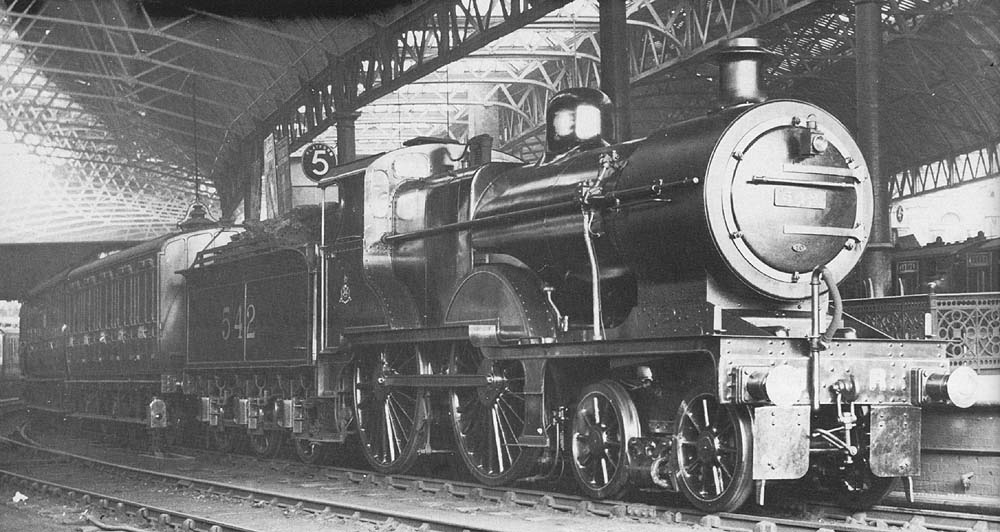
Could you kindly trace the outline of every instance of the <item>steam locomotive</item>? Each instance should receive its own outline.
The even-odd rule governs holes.
[[[162,298],[149,304],[146,350],[139,351],[135,320],[88,315],[63,288],[129,275],[128,260],[148,260],[139,251],[79,270],[38,289],[24,311],[41,325],[24,356],[33,379],[56,386],[36,400],[63,396],[79,411],[108,413],[126,407],[141,422],[170,431],[203,427],[220,450],[246,439],[259,456],[272,455],[288,437],[300,458],[311,463],[339,445],[356,445],[374,470],[391,473],[407,472],[422,455],[449,451],[483,484],[498,485],[570,471],[581,492],[593,498],[617,497],[633,487],[680,492],[703,511],[730,511],[755,496],[763,505],[768,481],[797,479],[823,486],[851,507],[874,504],[896,479],[920,474],[921,404],[971,405],[976,375],[965,367],[950,372],[942,341],[892,339],[842,313],[836,282],[853,268],[867,245],[872,216],[872,183],[863,156],[846,128],[827,112],[806,102],[764,99],[757,85],[759,59],[768,53],[753,40],[736,39],[718,53],[724,107],[639,140],[608,143],[610,101],[599,91],[573,88],[555,95],[547,110],[547,154],[534,165],[491,151],[488,141],[465,144],[424,139],[391,153],[343,165],[318,184],[324,192],[317,242],[240,236],[235,229],[201,229],[146,244],[152,258],[178,239],[188,242],[177,260],[153,264],[161,282],[139,290],[109,288],[112,300],[130,309],[135,294]],[[183,278],[186,300],[166,301]],[[127,331],[102,344],[103,329]]]

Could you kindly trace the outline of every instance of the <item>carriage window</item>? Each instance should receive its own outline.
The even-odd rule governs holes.
[[[115,300],[115,309],[113,326],[119,328],[123,325],[124,321],[123,319],[125,302],[124,293],[124,278],[120,275],[114,280]]]
[[[145,281],[146,285],[145,310],[145,321],[150,322],[154,321],[156,316],[155,313],[156,294],[155,273],[153,269],[148,269],[143,273],[146,277]]]
[[[78,291],[73,291],[70,296],[70,304],[71,308],[70,321],[70,326],[73,333],[76,333],[80,331],[80,304],[79,306],[80,294]]]
[[[137,323],[144,323],[147,319],[146,309],[147,289],[147,272],[144,270],[140,270],[137,277],[138,300],[137,311]]]
[[[113,297],[113,284],[107,275],[102,283],[102,312],[103,318],[101,328],[104,329],[112,327],[115,304]]]
[[[137,293],[137,287],[136,274],[133,270],[129,275],[127,279],[128,301],[128,308],[127,325],[135,325],[137,321],[136,317],[137,313],[136,309]]]
[[[87,288],[81,288],[77,295],[77,309],[76,313],[77,331],[80,332],[85,332],[87,329],[87,323],[86,318],[88,315],[86,307],[87,303]]]
[[[131,325],[131,283],[132,277],[130,273],[126,273],[122,280],[123,286],[123,306],[122,310],[123,314],[122,318],[123,322],[123,325]]]
[[[96,299],[95,288],[93,284],[89,284],[86,289],[85,311],[87,317],[86,330],[89,331],[96,329],[96,314],[95,309],[96,305],[95,301]]]

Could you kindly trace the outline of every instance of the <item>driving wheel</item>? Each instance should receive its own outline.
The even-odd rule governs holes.
[[[520,446],[517,441],[525,425],[526,403],[524,392],[525,379],[524,368],[520,361],[493,361],[485,358],[479,350],[470,344],[460,343],[453,346],[449,362],[449,374],[458,375],[478,374],[486,376],[490,382],[487,386],[455,388],[451,390],[451,416],[458,453],[469,471],[477,481],[490,486],[504,485],[528,475],[541,457],[543,448]]]
[[[428,404],[425,390],[413,387],[386,385],[386,377],[423,374],[429,371],[418,348],[411,346],[392,345],[360,354],[355,364],[354,377],[354,395],[356,419],[362,452],[373,469],[384,474],[403,473],[411,467],[418,456],[418,451],[426,446],[428,434]]]

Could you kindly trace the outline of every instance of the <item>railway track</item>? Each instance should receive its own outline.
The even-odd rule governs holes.
[[[732,531],[776,532],[795,531],[854,532],[896,530],[927,532],[1000,532],[1000,517],[956,512],[919,510],[881,505],[865,513],[847,513],[832,507],[813,505],[795,515],[778,515],[774,513],[728,513],[707,515],[690,509],[651,504],[616,501],[591,501],[574,495],[522,488],[491,488],[473,484],[412,476],[388,476],[345,467],[311,466],[277,460],[252,462],[264,465],[271,476],[276,469],[290,479],[310,480],[301,486],[313,492],[374,492],[379,499],[403,496],[418,510],[387,512],[382,505],[343,503],[340,497],[332,498],[300,495],[286,490],[259,489],[242,484],[209,480],[114,463],[25,443],[20,443],[63,459],[87,463],[96,468],[121,471],[126,474],[161,478],[177,487],[197,493],[207,493],[242,501],[250,501],[251,506],[266,506],[314,515],[372,523],[394,523],[429,530],[505,530],[501,523],[482,524],[466,515],[434,519],[425,502],[430,501],[449,501],[452,506],[457,504],[496,511],[519,513],[530,521],[535,514],[545,515],[547,520],[580,519],[598,523],[610,519],[618,526],[633,522],[639,530],[650,524],[689,527],[694,525]],[[229,461],[252,460],[248,457],[228,457]]]
[[[31,444],[5,439],[5,443],[22,446],[36,453],[47,453],[60,459],[59,468],[64,476],[73,476],[66,470],[69,464],[86,468],[91,481],[99,483],[99,477],[115,477],[155,482],[161,486],[151,491],[164,492],[163,487],[168,487],[174,492],[183,492],[189,499],[208,498],[210,512],[220,501],[236,504],[249,513],[259,509],[277,510],[287,519],[292,515],[312,522],[316,519],[349,521],[354,528],[378,530],[388,526],[392,530],[402,524],[417,529],[449,532],[456,531],[512,532],[515,528],[502,525],[492,526],[479,519],[456,516],[449,518],[436,518],[425,513],[394,510],[377,506],[346,502],[332,498],[318,498],[252,487],[229,482],[212,481],[108,462],[70,453],[48,449]],[[204,530],[212,532],[270,530],[269,525],[261,528],[210,517],[211,513],[200,513],[176,510],[169,506],[155,507],[148,503],[60,483],[40,475],[0,469],[0,483],[7,483],[38,493],[69,498],[129,517],[136,517],[159,524],[179,523],[182,530]],[[26,462],[34,469],[39,469],[39,460],[33,459]],[[259,515],[250,520],[260,520]]]

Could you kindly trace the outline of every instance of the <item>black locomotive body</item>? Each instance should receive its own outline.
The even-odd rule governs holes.
[[[304,460],[315,460],[319,441],[343,443],[347,428],[336,424],[336,419],[349,419],[350,396],[315,377],[319,313],[317,309],[319,280],[316,242],[297,232],[292,240],[281,236],[247,231],[224,246],[203,251],[184,273],[188,287],[190,341],[184,377],[175,392],[197,397],[196,415],[190,408],[183,416],[187,419],[194,417],[208,425],[211,440],[219,449],[232,449],[245,433],[253,450],[257,455],[268,456],[277,453],[288,432],[295,435],[296,450]],[[331,412],[316,410],[317,400],[322,400]],[[313,428],[320,425],[334,428],[321,434]]]
[[[339,168],[339,173],[319,184],[338,207],[330,215],[324,201],[321,241],[313,244],[245,240],[203,252],[185,272],[188,294],[188,355],[181,378],[164,380],[169,402],[206,425],[220,448],[248,433],[256,453],[271,454],[282,437],[291,437],[301,458],[313,461],[334,443],[357,441],[370,466],[382,472],[404,472],[426,453],[452,451],[479,482],[494,485],[571,470],[581,491],[594,498],[617,497],[633,486],[680,491],[698,507],[712,511],[734,510],[755,492],[763,503],[766,481],[804,478],[827,487],[852,506],[874,503],[896,478],[920,474],[920,405],[940,401],[967,407],[975,385],[968,369],[949,373],[943,342],[890,339],[842,314],[836,283],[856,265],[867,243],[872,215],[872,183],[862,156],[848,131],[831,115],[808,102],[765,101],[731,76],[753,68],[758,47],[741,41],[721,61],[725,86],[733,87],[730,106],[635,141],[610,145],[602,138],[607,99],[595,91],[573,90],[556,96],[548,112],[549,153],[539,163],[527,165],[475,145],[428,141]]]
[[[862,154],[847,130],[832,115],[804,101],[759,101],[758,92],[731,79],[734,105],[635,141],[609,146],[600,136],[606,100],[582,89],[555,96],[549,111],[549,154],[536,165],[496,161],[461,169],[465,146],[430,142],[395,151],[321,184],[339,190],[342,228],[324,244],[325,318],[316,360],[337,375],[352,371],[353,415],[364,453],[373,467],[387,472],[405,471],[420,453],[439,449],[444,431],[473,476],[485,484],[500,484],[543,472],[564,460],[588,496],[612,497],[637,484],[679,490],[701,509],[726,510],[740,506],[755,489],[763,501],[765,481],[806,477],[829,486],[851,505],[869,504],[887,490],[892,478],[919,474],[919,404],[938,400],[968,404],[974,377],[968,369],[950,376],[941,341],[895,342],[842,315],[835,283],[853,268],[867,244],[872,214],[872,184]],[[757,49],[752,44],[729,50],[721,68],[724,77],[751,70]]]

